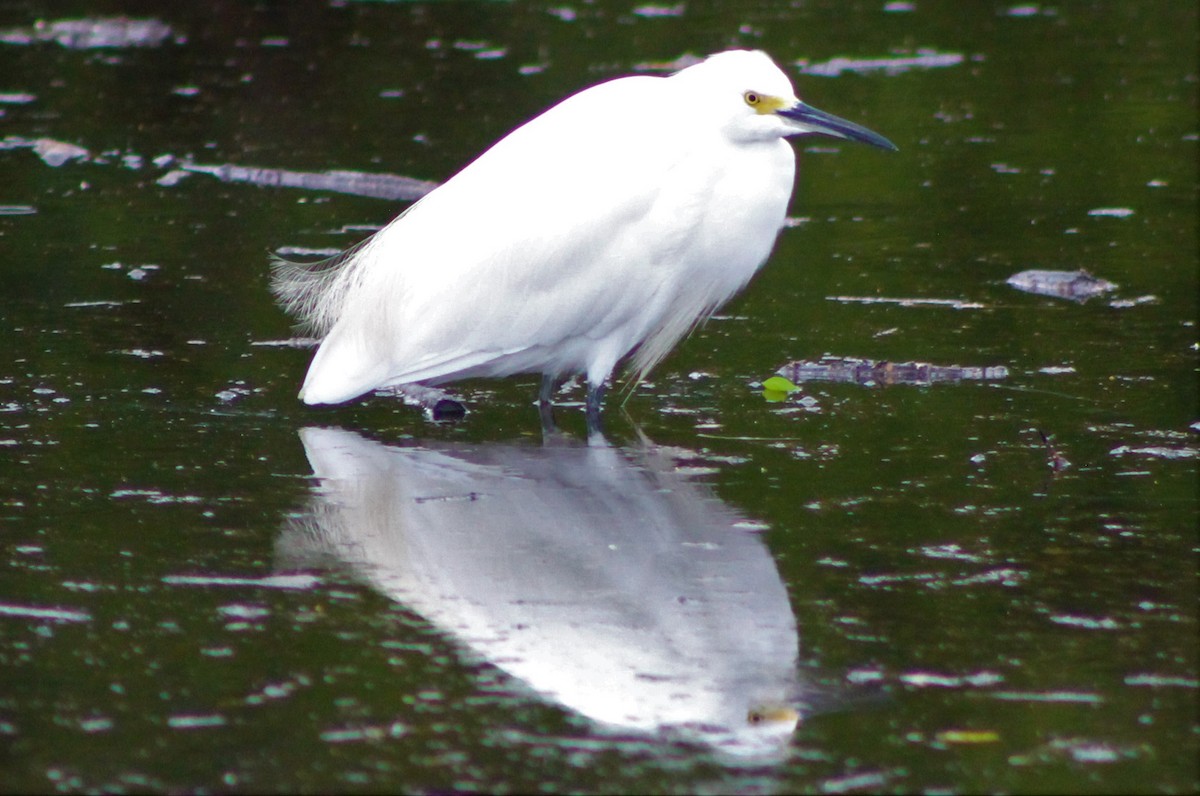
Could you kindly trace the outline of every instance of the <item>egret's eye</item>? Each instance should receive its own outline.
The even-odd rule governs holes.
[[[744,102],[751,107],[756,107],[761,103],[761,98],[758,93],[751,91],[747,91],[744,95]]]

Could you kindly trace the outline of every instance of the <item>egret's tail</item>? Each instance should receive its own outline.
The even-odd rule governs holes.
[[[325,338],[342,314],[347,298],[357,278],[358,265],[372,237],[327,259],[304,263],[292,261],[276,255],[271,256],[271,291],[285,311],[294,316],[303,331],[319,338]]]

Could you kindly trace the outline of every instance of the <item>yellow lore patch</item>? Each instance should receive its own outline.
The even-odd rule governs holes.
[[[780,110],[791,106],[794,102],[775,96],[753,91],[746,91],[743,96],[745,102],[749,106],[755,109],[757,113],[762,114],[774,113]]]

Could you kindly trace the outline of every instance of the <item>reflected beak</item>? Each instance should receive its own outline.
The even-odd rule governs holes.
[[[898,147],[882,136],[866,128],[798,101],[795,105],[777,111],[778,115],[788,120],[796,131],[792,134],[813,134],[829,136],[862,143],[888,150],[897,151]]]
[[[769,724],[784,724],[794,726],[800,722],[801,716],[799,712],[793,708],[786,706],[766,706],[753,709],[747,714],[747,723],[752,725]]]

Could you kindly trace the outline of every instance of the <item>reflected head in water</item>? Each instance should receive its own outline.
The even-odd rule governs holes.
[[[307,566],[334,558],[454,639],[465,654],[495,666],[543,698],[591,720],[602,730],[689,739],[745,760],[780,759],[799,719],[802,687],[797,668],[799,636],[787,593],[770,553],[746,520],[689,477],[667,450],[650,445],[618,450],[594,435],[589,445],[425,444],[393,448],[340,429],[306,428],[300,435],[319,486],[305,515],[288,523],[278,543],[281,566]]]
[[[629,356],[635,380],[649,372],[691,329],[740,291],[766,260],[783,225],[793,186],[796,157],[786,137],[820,135],[893,150],[897,147],[879,134],[800,102],[786,74],[763,52],[735,50],[717,54],[666,77],[642,75],[616,79],[581,91],[515,130],[368,240],[328,260],[306,265],[275,259],[273,289],[283,305],[321,341],[299,392],[307,404],[338,404],[375,390],[524,373],[543,374],[542,403],[551,401],[556,383],[576,373],[586,376],[588,417],[597,427],[603,390],[617,363]]]

